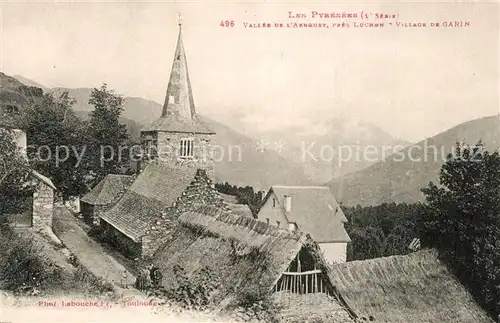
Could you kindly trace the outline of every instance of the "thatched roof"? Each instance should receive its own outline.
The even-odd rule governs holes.
[[[438,258],[437,252],[433,250],[425,250],[404,256],[395,256],[362,261],[356,261],[334,265],[330,275],[332,280],[347,303],[358,315],[368,317],[372,315],[376,322],[407,323],[489,323],[493,322],[483,310],[478,306],[464,287],[459,283]]]
[[[138,242],[149,228],[152,221],[164,210],[172,205],[193,180],[197,172],[197,168],[179,167],[174,167],[159,163],[151,163],[143,170],[120,200],[109,210],[99,215],[99,217],[133,240]]]
[[[310,234],[315,241],[328,243],[333,242],[349,242],[350,238],[345,230],[343,225],[347,220],[342,210],[328,187],[320,186],[293,186],[273,185],[264,199],[263,204],[274,194],[276,195],[278,204],[289,223],[295,223],[299,230]],[[291,211],[286,213],[284,202],[285,196],[291,196]]]
[[[170,237],[156,252],[153,257],[153,263],[158,266],[163,274],[163,283],[165,287],[176,287],[176,278],[174,272],[175,267],[183,268],[188,279],[205,270],[216,274],[220,282],[220,286],[217,291],[217,301],[226,304],[231,304],[247,293],[258,290],[269,292],[274,286],[300,250],[312,242],[309,236],[299,232],[294,232],[269,225],[251,218],[240,216],[228,211],[224,211],[213,207],[203,206],[194,211],[186,212],[180,216],[177,227],[173,230]],[[323,259],[318,248],[306,249],[319,259]],[[338,303],[336,307],[340,309],[339,315],[348,315]]]
[[[252,212],[248,205],[244,204],[238,204],[226,203],[227,208],[233,212],[234,213],[243,216],[252,218],[254,217]]]
[[[82,196],[81,201],[92,205],[108,205],[114,201],[132,184],[133,176],[129,175],[108,174],[105,178],[88,193],[83,197]]]

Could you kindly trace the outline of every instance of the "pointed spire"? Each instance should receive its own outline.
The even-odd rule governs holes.
[[[196,116],[194,101],[189,76],[186,57],[182,37],[182,21],[179,13],[179,31],[177,43],[169,81],[167,89],[166,96],[163,108],[162,117],[167,117],[171,115],[177,115],[188,119],[192,119]]]

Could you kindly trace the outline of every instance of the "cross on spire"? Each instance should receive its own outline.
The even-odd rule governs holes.
[[[182,19],[181,14],[182,13],[178,12],[178,24],[180,28],[182,25]]]

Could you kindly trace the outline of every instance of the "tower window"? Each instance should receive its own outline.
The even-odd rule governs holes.
[[[183,158],[190,158],[194,157],[194,139],[192,138],[185,138],[180,140],[180,157]]]
[[[276,199],[274,198],[272,199],[273,207],[273,208],[276,207]]]

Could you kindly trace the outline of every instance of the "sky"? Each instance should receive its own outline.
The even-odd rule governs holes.
[[[396,137],[411,141],[419,141],[471,119],[497,114],[499,110],[499,5],[494,3],[440,3],[310,2],[306,3],[290,2],[115,2],[10,2],[5,0],[1,5],[0,70],[9,75],[21,75],[48,87],[97,87],[104,82],[123,95],[163,102],[177,39],[179,11],[182,17],[184,42],[196,106],[199,114],[239,116],[257,128],[272,130],[300,123],[307,119],[339,117],[355,118],[375,124]],[[351,28],[245,28],[244,23],[264,22],[275,23],[307,22],[332,24],[340,19],[310,17],[312,12],[383,13],[398,14],[392,22],[419,22],[470,21],[469,28],[403,28],[354,28],[351,21],[363,22],[375,20],[350,19]],[[306,13],[306,19],[289,18],[289,11]],[[234,20],[234,27],[221,27],[220,22]]]

